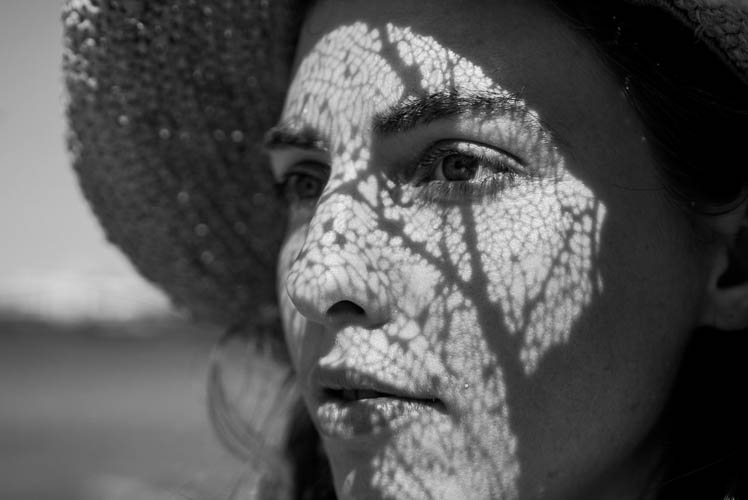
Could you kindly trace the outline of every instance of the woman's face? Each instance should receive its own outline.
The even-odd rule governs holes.
[[[658,460],[659,441],[653,427],[663,407],[688,334],[696,324],[706,271],[688,219],[665,195],[641,124],[592,48],[544,2],[521,0],[466,5],[458,1],[322,1],[310,11],[299,42],[295,73],[279,127],[269,134],[268,145],[276,175],[283,181],[290,206],[289,230],[279,264],[280,299],[286,336],[305,402],[328,451],[338,495],[371,498],[626,498],[641,494]]]

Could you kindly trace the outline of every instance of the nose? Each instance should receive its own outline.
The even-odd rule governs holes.
[[[310,222],[302,248],[290,268],[286,278],[286,290],[291,301],[299,312],[309,320],[332,327],[352,324],[372,328],[378,327],[389,321],[390,313],[389,280],[386,273],[375,265],[381,256],[382,248],[366,243],[377,239],[370,238],[374,224],[371,217],[362,215],[362,211],[353,206],[356,202],[352,197],[344,194],[332,194],[320,203]]]

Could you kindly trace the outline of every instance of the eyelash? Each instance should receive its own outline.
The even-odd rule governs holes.
[[[494,196],[515,185],[521,176],[527,176],[526,167],[518,158],[504,151],[474,142],[453,140],[445,140],[432,145],[419,155],[420,159],[415,167],[412,177],[418,197],[428,201],[441,201],[452,202],[476,200]],[[441,163],[443,177],[443,162],[452,155],[470,159],[477,164],[476,179],[458,180],[443,180],[434,178]]]

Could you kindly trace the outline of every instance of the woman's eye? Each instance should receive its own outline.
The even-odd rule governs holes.
[[[306,200],[319,197],[324,186],[322,181],[318,178],[307,174],[293,174],[287,179],[286,190],[286,194],[293,198],[300,200]]]
[[[439,142],[432,146],[422,155],[416,170],[416,185],[423,185],[437,181],[437,183],[458,183],[466,185],[486,185],[494,181],[501,181],[505,184],[515,176],[526,173],[524,165],[514,156],[498,149],[481,144],[464,141],[449,140]]]
[[[467,181],[474,178],[480,167],[480,161],[478,158],[458,153],[453,153],[442,158],[437,164],[434,173],[436,180],[459,181]]]
[[[288,170],[279,184],[279,193],[289,204],[311,202],[316,202],[325,187],[329,174],[329,168],[325,165],[314,163],[305,163],[295,165]]]

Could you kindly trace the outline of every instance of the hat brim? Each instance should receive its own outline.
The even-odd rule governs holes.
[[[283,1],[185,2],[174,0],[152,1],[131,0],[94,2],[68,1],[63,12],[65,48],[64,71],[68,95],[69,147],[82,190],[96,213],[109,241],[121,248],[142,275],[166,291],[176,305],[200,317],[220,324],[274,320],[275,261],[283,233],[284,207],[273,197],[273,179],[265,164],[259,140],[280,114],[301,18],[297,2]]]

